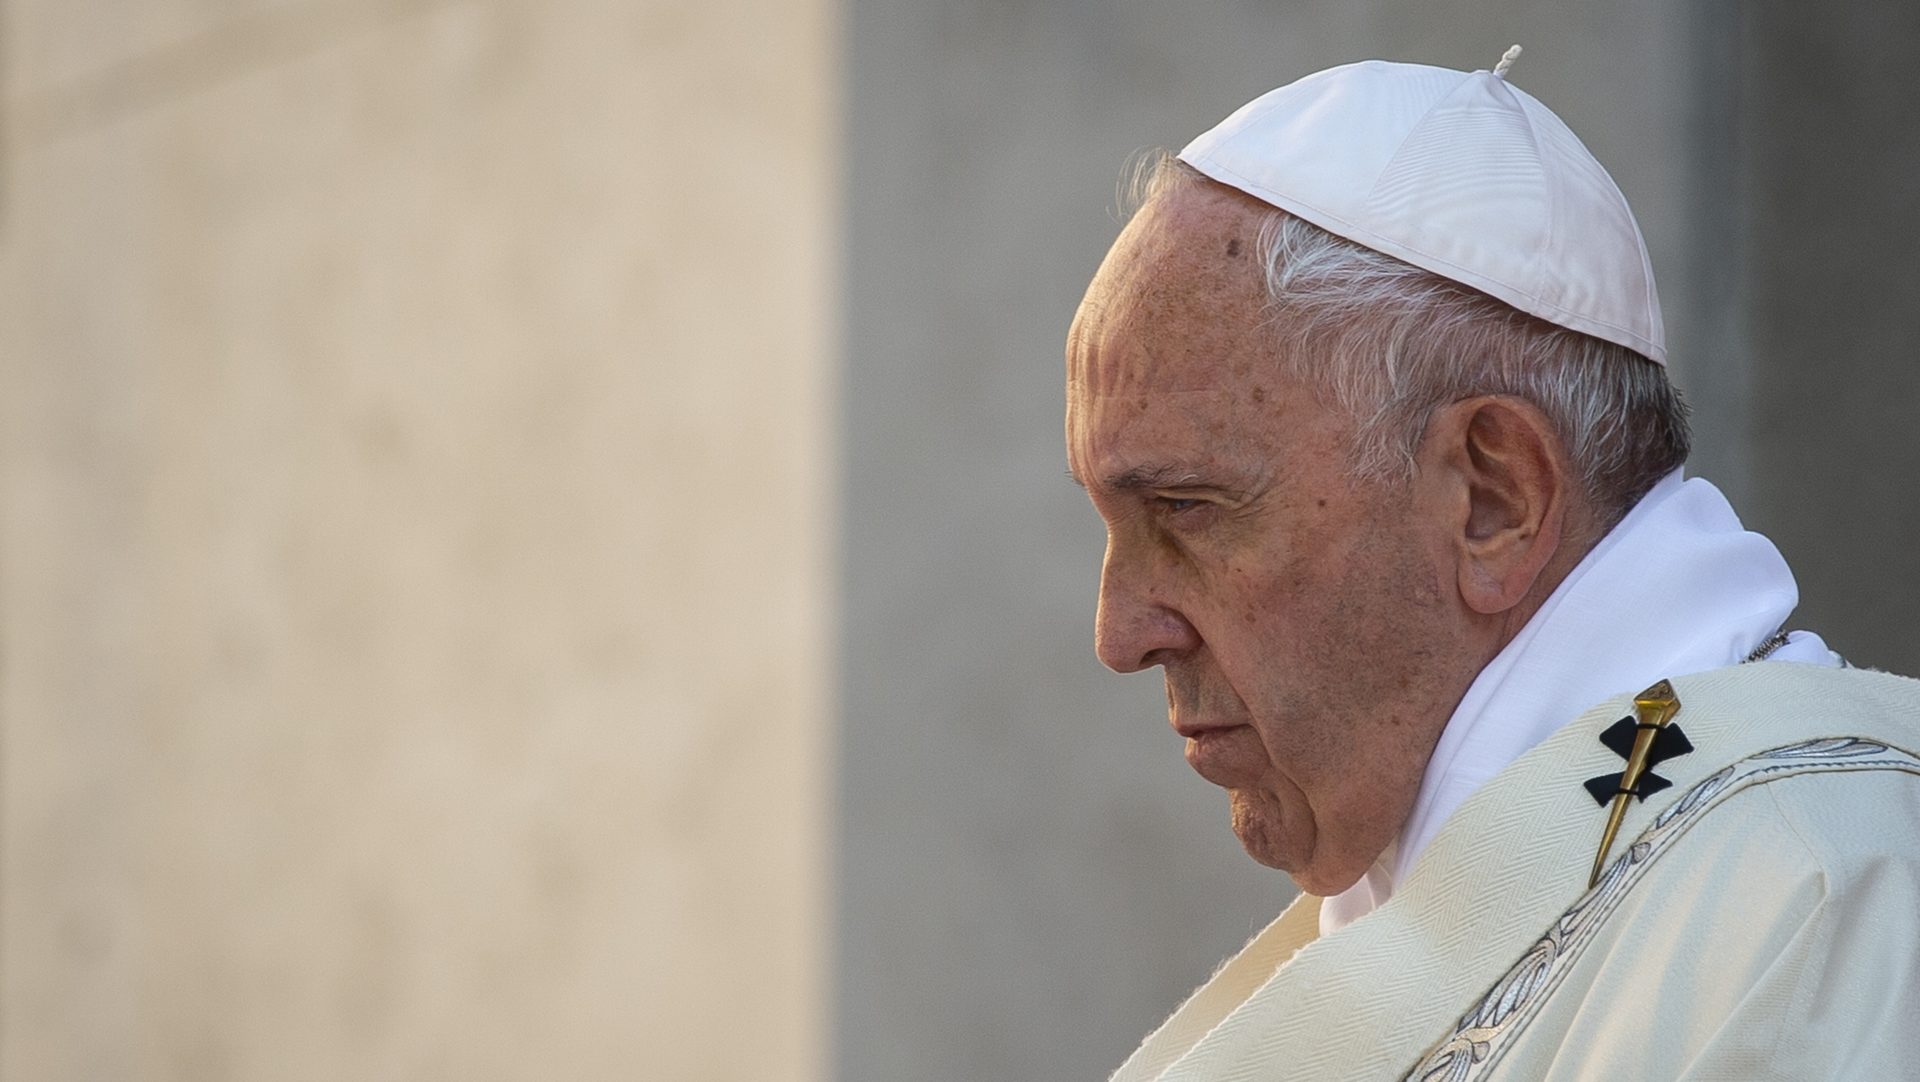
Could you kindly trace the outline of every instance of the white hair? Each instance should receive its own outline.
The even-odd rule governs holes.
[[[1689,450],[1688,409],[1662,367],[1631,349],[1540,320],[1476,290],[1333,234],[1276,208],[1261,225],[1256,254],[1263,264],[1272,324],[1294,374],[1354,419],[1354,474],[1365,479],[1390,480],[1411,478],[1416,448],[1435,409],[1475,395],[1509,394],[1538,406],[1559,436],[1600,525],[1608,529],[1662,477],[1683,463]],[[1190,167],[1165,155],[1136,174],[1142,201],[1202,176]]]

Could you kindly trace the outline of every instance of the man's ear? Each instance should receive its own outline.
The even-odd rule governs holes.
[[[1551,424],[1537,406],[1512,396],[1492,395],[1457,401],[1437,411],[1427,427],[1421,448],[1422,470],[1433,470],[1442,487],[1461,600],[1474,611],[1493,616],[1518,606],[1561,547],[1574,490],[1571,464]]]

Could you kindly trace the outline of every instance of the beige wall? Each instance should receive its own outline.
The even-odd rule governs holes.
[[[8,1079],[805,1079],[824,1072],[831,589],[836,30],[828,0],[512,3],[0,0],[5,42],[0,220],[0,1075]]]

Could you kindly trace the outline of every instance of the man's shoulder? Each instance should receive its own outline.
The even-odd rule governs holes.
[[[1677,790],[1638,841],[1652,851],[1611,899],[1605,890],[1576,904],[1540,941],[1549,944],[1591,910],[1594,940],[1569,959],[1559,989],[1516,1045],[1504,1077],[1753,1077],[1756,1064],[1769,1064],[1783,1077],[1832,1077],[1835,1055],[1871,1050],[1850,1077],[1903,1077],[1915,1048],[1906,1025],[1920,993],[1910,950],[1920,906],[1920,838],[1909,825],[1920,820],[1920,682],[1862,670],[1795,670],[1777,664],[1675,683],[1687,711],[1728,711],[1750,722],[1760,749],[1721,756],[1706,776]],[[1634,1043],[1606,1039],[1622,1031],[1639,1035]],[[1571,1066],[1563,1049],[1584,1049]]]
[[[1709,731],[1720,724],[1744,736],[1742,751],[1714,756],[1712,747],[1703,748],[1711,768],[1753,784],[1692,825],[1659,878],[1667,878],[1696,861],[1712,862],[1734,854],[1746,870],[1739,877],[1751,889],[1769,883],[1825,896],[1860,878],[1890,876],[1920,892],[1920,837],[1908,825],[1920,820],[1920,680],[1866,669],[1821,667],[1784,662],[1749,664],[1677,682],[1693,694],[1685,709],[1709,715]]]
[[[1911,826],[1920,820],[1920,770],[1881,769],[1798,775],[1760,788],[1766,806],[1753,809],[1753,813],[1777,818],[1782,828],[1780,840],[1794,850],[1802,866],[1817,875],[1828,894],[1853,882],[1891,876],[1920,891],[1920,835]]]
[[[1763,661],[1672,679],[1681,706],[1674,720],[1691,749],[1654,767],[1672,786],[1631,809],[1615,853],[1644,851],[1649,855],[1622,896],[1629,909],[1722,913],[1738,926],[1764,912],[1812,914],[1828,894],[1861,877],[1888,876],[1910,885],[1920,898],[1920,837],[1905,825],[1920,820],[1920,680],[1871,670]],[[1616,704],[1588,718],[1583,730],[1598,730],[1600,719],[1621,707]],[[1588,747],[1582,732],[1566,747]],[[1590,770],[1594,760],[1583,759],[1575,772]]]
[[[1786,772],[1744,789],[1690,825],[1652,877],[1655,892],[1658,880],[1690,866],[1696,870],[1722,861],[1748,869],[1733,880],[1750,888],[1762,883],[1812,883],[1821,895],[1857,878],[1893,875],[1920,889],[1920,836],[1909,825],[1920,820],[1920,757],[1889,752],[1863,755],[1858,767]]]
[[[1792,662],[1754,662],[1673,680],[1683,704],[1683,712],[1743,731],[1788,739],[1848,736],[1885,741],[1920,754],[1920,680],[1896,674],[1849,666],[1831,667]]]

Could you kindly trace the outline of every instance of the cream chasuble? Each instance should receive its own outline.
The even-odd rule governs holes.
[[[1672,679],[1681,707],[1674,719],[1696,750],[1656,765],[1673,787],[1631,804],[1605,874],[1592,891],[1586,884],[1606,815],[1582,782],[1622,768],[1598,734],[1631,710],[1626,696],[1601,704],[1534,747],[1459,805],[1385,905],[1337,932],[1318,937],[1318,899],[1304,895],[1180,1008],[1113,1076],[1119,1082],[1249,1079],[1699,1079],[1914,1078],[1920,1047],[1920,682],[1886,674],[1785,662],[1761,662]]]

